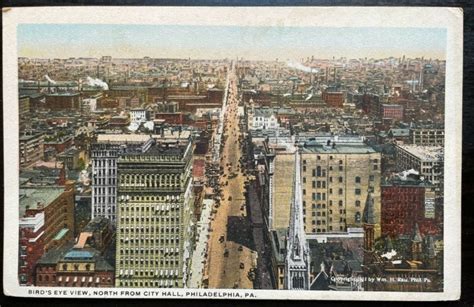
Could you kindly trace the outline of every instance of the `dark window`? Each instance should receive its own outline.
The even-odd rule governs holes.
[[[361,189],[355,189],[355,194],[357,195],[361,195]]]
[[[343,177],[339,177],[338,179],[340,184],[341,183],[343,182]]]
[[[361,221],[361,216],[360,212],[356,212],[355,217],[355,221],[356,223],[360,223]]]
[[[361,183],[361,178],[358,176],[356,176],[355,179],[355,183]]]

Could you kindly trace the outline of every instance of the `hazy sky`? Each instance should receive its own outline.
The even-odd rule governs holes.
[[[232,58],[237,56],[249,59],[298,59],[313,55],[317,58],[327,58],[345,56],[349,58],[401,56],[435,58],[444,59],[446,46],[446,30],[435,28],[333,28],[311,27],[259,27],[213,26],[135,25],[86,25],[24,24],[18,26],[18,40],[19,56],[44,58],[97,57],[108,55],[115,57],[133,57],[140,58],[146,56],[154,57],[197,58]]]

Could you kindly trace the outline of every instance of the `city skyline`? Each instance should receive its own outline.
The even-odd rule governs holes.
[[[289,27],[251,27],[229,26],[125,25],[90,25],[26,24],[18,26],[18,53],[19,57],[42,58],[96,57],[109,55],[115,58],[142,58],[147,56],[155,58],[170,58],[217,59],[241,57],[251,60],[293,60],[307,57],[326,58],[339,57],[354,58],[384,58],[405,56],[411,58],[421,57],[445,60],[446,30],[439,28],[365,28]]]

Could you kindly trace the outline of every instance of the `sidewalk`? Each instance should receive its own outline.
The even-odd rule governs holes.
[[[206,198],[203,202],[203,208],[201,214],[201,219],[197,224],[197,228],[196,233],[198,234],[198,238],[196,242],[191,262],[191,275],[189,284],[189,288],[201,288],[206,258],[206,254],[208,250],[209,231],[210,225],[212,208],[215,202]]]

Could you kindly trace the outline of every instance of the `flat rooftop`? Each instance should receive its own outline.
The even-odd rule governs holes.
[[[124,143],[130,143],[134,142],[143,143],[149,140],[150,136],[149,135],[141,134],[100,134],[98,135],[97,136],[97,143],[105,143],[109,142]]]
[[[337,144],[333,147],[332,145],[328,146],[321,144],[315,144],[307,145],[302,148],[302,153],[314,153],[331,154],[329,153],[338,154],[365,154],[376,153],[376,150],[370,146],[362,143],[357,144]]]
[[[440,156],[443,152],[443,147],[441,146],[430,146],[410,145],[398,145],[396,146],[419,158],[423,160],[436,161],[440,160]]]
[[[19,201],[20,199],[19,209],[20,217],[23,216],[27,208],[32,209],[38,209],[38,204],[43,204],[44,207],[46,207],[57,198],[64,192],[64,187],[45,187],[25,188],[21,188],[19,192]]]
[[[97,143],[144,143],[150,139],[150,135],[144,134],[98,134],[97,137]],[[176,131],[165,130],[163,134],[164,135],[158,134],[151,135],[152,138],[157,140],[162,139],[187,139],[191,136],[191,131],[186,130],[180,131],[182,132]]]

